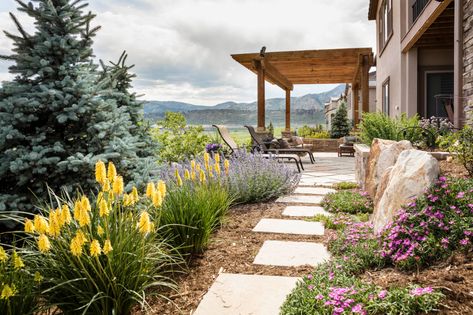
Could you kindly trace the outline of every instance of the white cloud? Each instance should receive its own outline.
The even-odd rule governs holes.
[[[368,0],[301,0],[289,2],[285,0],[156,0],[96,0],[91,2],[91,9],[98,14],[95,23],[103,26],[94,44],[96,56],[104,60],[116,60],[124,49],[128,51],[130,63],[135,63],[138,77],[134,84],[137,92],[146,94],[146,99],[186,101],[206,105],[228,100],[249,101],[256,99],[256,76],[229,57],[231,53],[257,52],[264,45],[268,51],[349,47],[373,47],[375,38],[374,23],[367,20]],[[12,24],[6,17],[6,9],[14,10],[13,0],[11,7],[0,6],[0,28],[12,30]],[[327,89],[331,86],[296,86],[294,95]],[[0,53],[4,53],[12,47],[4,36],[0,34]],[[281,97],[284,93],[276,87],[268,87],[267,97]],[[0,65],[0,77],[4,78],[5,67]]]

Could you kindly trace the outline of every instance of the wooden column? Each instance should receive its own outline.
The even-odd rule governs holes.
[[[463,128],[464,113],[465,114],[464,110],[463,85],[463,74],[464,70],[463,57],[464,50],[463,43],[463,0],[455,0],[454,23],[454,97],[453,101],[454,113],[454,128]]]
[[[286,131],[290,131],[291,129],[291,125],[290,127],[291,121],[290,122],[291,118],[291,91],[288,89],[286,89],[286,104],[285,121]]]
[[[362,112],[369,112],[369,71],[370,67],[369,60],[368,56],[363,56],[363,62],[361,70],[361,78],[362,100]]]
[[[356,129],[356,127],[359,122],[359,87],[357,83],[356,83],[352,85],[353,93],[353,119],[355,127]]]
[[[257,74],[257,117],[258,115],[257,122],[257,131],[265,131],[265,72],[260,62],[256,63],[258,73]]]

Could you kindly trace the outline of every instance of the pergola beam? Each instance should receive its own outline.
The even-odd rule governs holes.
[[[293,84],[283,75],[267,60],[266,61],[263,57],[263,60],[261,60],[261,64],[266,74],[270,80],[274,81],[274,83],[280,87],[285,90],[290,89],[288,90],[293,90]]]

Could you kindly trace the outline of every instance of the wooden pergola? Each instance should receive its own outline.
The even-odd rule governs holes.
[[[258,95],[257,99],[258,131],[265,131],[265,80],[280,87],[286,91],[286,130],[290,132],[290,111],[291,107],[290,100],[291,92],[295,84],[325,84],[348,83],[352,84],[354,96],[353,107],[353,115],[355,124],[359,123],[359,93],[361,89],[362,101],[362,112],[369,112],[369,70],[374,64],[372,48],[359,48],[297,51],[271,52],[266,53],[264,46],[259,53],[235,54],[231,57],[257,75]]]

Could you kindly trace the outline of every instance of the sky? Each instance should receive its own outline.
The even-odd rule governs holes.
[[[133,84],[136,92],[143,95],[142,100],[178,101],[201,105],[213,105],[228,101],[246,102],[256,100],[256,76],[231,58],[230,54],[258,52],[265,45],[268,51],[302,50],[359,47],[375,47],[375,24],[367,19],[369,0],[162,0],[90,0],[89,9],[98,15],[92,24],[103,26],[95,39],[93,48],[97,59],[106,61],[118,59],[123,50],[127,50],[129,63],[135,65],[134,71],[137,76]],[[13,23],[8,16],[9,12],[14,12],[28,31],[32,31],[32,22],[24,15],[16,11],[15,0],[0,0],[0,29],[16,33]],[[296,85],[292,95],[297,96],[329,90],[336,85]],[[12,49],[11,41],[1,32],[0,37],[0,54],[8,55]],[[266,84],[266,98],[284,97],[284,91],[278,87]],[[0,81],[13,79],[8,72],[9,63],[0,60]]]

